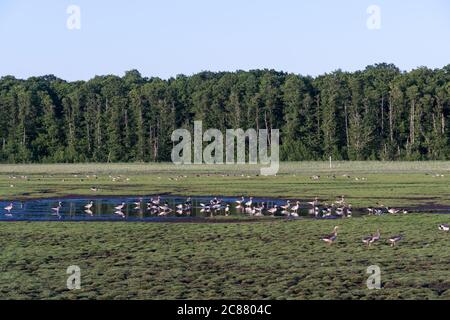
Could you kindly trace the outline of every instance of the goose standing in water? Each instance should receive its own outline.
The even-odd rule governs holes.
[[[152,198],[150,199],[150,203],[148,203],[148,205],[152,205],[159,206],[159,205],[161,201],[161,199],[159,195],[156,200]]]
[[[313,207],[316,207],[320,204],[319,203],[318,197],[315,197],[314,201],[310,202],[307,203],[309,204]]]
[[[401,235],[395,235],[397,236],[393,236],[388,239],[388,240],[390,243],[391,247],[393,247],[397,244],[396,243],[403,239],[403,236]]]
[[[296,201],[296,203],[291,209],[292,212],[298,215],[298,211],[300,208],[300,201]]]
[[[62,207],[62,202],[60,201],[59,200],[58,205],[57,207],[53,207],[52,210],[58,212],[59,214],[59,211]]]
[[[226,206],[224,210],[225,214],[225,216],[229,216],[230,212],[230,205],[228,204],[226,204]]]
[[[200,212],[203,212],[201,213],[205,212],[209,213],[211,210],[211,209],[210,205],[206,205],[202,203],[200,203],[201,208]]]
[[[91,209],[93,206],[93,201],[91,201],[83,207],[87,210],[91,210]]]
[[[291,205],[290,200],[287,200],[286,205],[280,207],[284,210],[282,211],[286,211],[290,209]]]
[[[243,197],[241,197],[241,200],[237,200],[235,201],[236,203],[236,207],[237,209],[241,209],[243,204],[244,204],[245,200],[245,198]]]
[[[126,202],[122,202],[122,203],[114,208],[115,209],[118,211],[122,211],[124,208],[126,204],[124,203]]]
[[[369,246],[380,239],[381,237],[380,232],[378,229],[377,232],[375,235],[372,235],[368,236],[362,239],[363,243]]]
[[[336,241],[337,237],[337,231],[339,227],[337,226],[335,226],[332,233],[328,235],[322,237],[319,239],[325,242],[330,245],[334,243]]]
[[[273,205],[275,206],[267,210],[268,213],[273,216],[274,215],[276,214],[278,210],[278,206],[277,205]]]
[[[4,208],[7,212],[8,210],[8,214],[10,214],[12,209],[13,209],[13,203],[10,203],[9,205]]]
[[[253,202],[253,197],[250,197],[249,202],[248,200],[245,204],[246,207],[251,207]]]
[[[351,218],[352,216],[352,205],[348,205],[348,206],[346,210],[345,217],[347,218]]]
[[[439,225],[438,229],[441,231],[449,232],[450,228],[449,224],[442,224],[440,225]]]
[[[401,211],[398,209],[397,209],[386,207],[387,212],[391,214],[396,214]]]
[[[343,194],[340,199],[335,202],[336,204],[341,205],[345,205],[345,197]]]
[[[263,202],[262,201],[261,206],[257,207],[255,207],[255,211],[259,213],[261,215],[263,215],[263,211],[265,208],[265,203]]]

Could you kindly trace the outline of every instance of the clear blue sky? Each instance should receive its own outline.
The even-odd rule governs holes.
[[[0,0],[0,77],[9,74],[22,78],[37,75],[53,74],[68,80],[88,79],[96,75],[111,74],[122,75],[125,70],[137,69],[145,76],[159,76],[165,78],[182,73],[189,75],[203,70],[220,71],[233,71],[239,69],[272,68],[283,71],[315,75],[339,69],[353,71],[378,62],[394,63],[405,71],[418,66],[441,67],[450,63],[450,0],[311,0],[307,1],[295,0],[117,0]],[[67,30],[67,7],[73,3],[81,8],[81,30]],[[381,9],[381,30],[369,30],[366,25],[368,5],[377,4]]]

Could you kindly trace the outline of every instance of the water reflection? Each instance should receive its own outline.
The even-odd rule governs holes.
[[[0,220],[46,220],[77,221],[81,220],[144,221],[157,221],[187,219],[203,219],[208,217],[225,216],[251,216],[256,217],[269,216],[302,217],[331,218],[344,217],[350,213],[349,208],[342,212],[322,212],[323,209],[316,208],[310,204],[293,202],[287,205],[287,200],[262,198],[220,197],[202,197],[157,196],[153,197],[115,197],[93,198],[45,199],[7,202],[7,201],[0,202]],[[353,215],[358,215],[362,212],[354,211]]]

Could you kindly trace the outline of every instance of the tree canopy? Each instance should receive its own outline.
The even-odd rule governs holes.
[[[193,120],[203,120],[203,128],[232,129],[281,129],[281,160],[297,161],[326,159],[331,155],[334,159],[363,160],[419,160],[448,159],[450,155],[450,64],[438,70],[421,67],[409,72],[402,72],[395,65],[382,63],[366,67],[363,71],[350,72],[336,71],[315,77],[265,70],[226,72],[203,72],[190,76],[181,75],[166,80],[142,77],[137,70],[127,71],[124,76],[98,76],[88,81],[68,82],[51,75],[20,80],[8,75],[0,79],[0,163],[169,161],[173,144],[170,138],[173,130],[179,128],[192,130]]]

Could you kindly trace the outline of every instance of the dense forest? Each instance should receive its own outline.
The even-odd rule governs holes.
[[[204,72],[190,76],[181,75],[167,80],[142,77],[137,70],[127,71],[124,76],[98,76],[88,81],[67,82],[51,75],[20,80],[8,75],[0,79],[0,161],[4,163],[169,161],[173,144],[170,139],[172,131],[178,127],[192,130],[193,120],[203,120],[203,128],[217,128],[223,130],[230,128],[281,129],[281,160],[317,160],[326,158],[357,160],[413,160],[448,159],[450,155],[450,64],[441,69],[420,68],[404,73],[392,64],[377,64],[356,72],[335,71],[315,78],[270,70],[261,70],[229,72]]]

